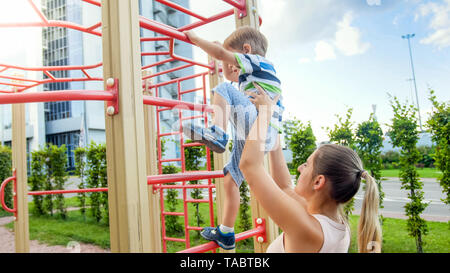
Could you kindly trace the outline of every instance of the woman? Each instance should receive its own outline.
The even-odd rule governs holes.
[[[296,188],[291,187],[291,178],[280,146],[274,151],[270,153],[270,165],[272,177],[266,171],[264,165],[264,150],[260,148],[264,145],[267,131],[272,113],[271,107],[274,103],[263,90],[258,86],[259,93],[252,100],[258,110],[258,119],[253,125],[246,142],[240,163],[240,167],[244,176],[250,187],[253,195],[283,232],[269,247],[267,252],[348,252],[350,241],[350,230],[346,221],[342,216],[342,205],[351,200],[359,188],[361,179],[366,180],[366,188],[358,228],[358,244],[359,252],[381,252],[381,230],[378,217],[378,209],[379,203],[377,186],[373,178],[364,170],[360,159],[354,151],[346,147],[335,145],[323,145],[312,154],[305,163],[298,167],[300,174]]]

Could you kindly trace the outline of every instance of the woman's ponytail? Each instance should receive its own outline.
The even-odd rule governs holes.
[[[381,251],[382,233],[378,214],[379,200],[379,195],[378,188],[375,181],[368,173],[364,170],[361,176],[366,182],[366,188],[364,197],[362,205],[361,213],[358,225],[358,248],[360,253],[380,253]]]

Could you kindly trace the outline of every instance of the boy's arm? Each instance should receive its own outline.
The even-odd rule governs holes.
[[[191,42],[192,42],[214,58],[221,61],[231,64],[235,66],[240,67],[233,52],[226,50],[223,46],[218,43],[208,41],[199,37],[192,31],[187,31],[183,32],[185,33]]]

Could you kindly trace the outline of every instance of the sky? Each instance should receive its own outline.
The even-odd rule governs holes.
[[[295,117],[305,123],[310,122],[318,142],[329,140],[325,128],[332,127],[337,121],[336,113],[343,117],[349,107],[353,109],[353,119],[356,125],[368,119],[373,110],[372,105],[376,105],[376,115],[385,133],[393,116],[388,94],[396,96],[403,102],[416,103],[407,40],[402,39],[402,35],[415,33],[415,37],[411,39],[411,44],[421,115],[423,125],[429,116],[431,104],[428,100],[430,88],[434,89],[439,101],[450,101],[450,0],[423,1],[415,0],[260,0],[258,9],[263,21],[261,29],[269,41],[267,58],[273,62],[282,83],[284,102],[287,113],[284,117]],[[230,18],[214,25],[205,26],[196,32],[205,39],[223,41],[234,29],[234,19]],[[202,12],[201,14],[210,15],[227,8],[226,4],[213,1],[191,0],[191,8]],[[202,53],[196,50],[196,57],[203,58]]]
[[[286,118],[295,117],[305,123],[310,122],[318,142],[328,140],[325,128],[332,127],[337,121],[336,114],[343,116],[349,107],[353,108],[353,121],[357,124],[368,119],[376,104],[376,115],[385,132],[393,116],[388,94],[396,96],[403,102],[416,103],[414,92],[408,44],[401,36],[414,33],[411,43],[421,115],[424,125],[429,115],[431,104],[428,100],[429,88],[433,88],[439,101],[450,101],[450,0],[259,0],[258,11],[263,21],[261,30],[269,40],[267,58],[273,62],[282,84]],[[33,41],[40,43],[40,28],[0,29],[0,62],[18,64],[26,66],[38,66],[31,61],[36,53],[27,49]],[[40,20],[24,0],[0,0],[0,23],[20,20],[35,21]],[[208,40],[223,41],[235,28],[234,16],[196,29],[197,34]],[[211,16],[232,7],[221,0],[190,0],[190,9],[204,16]],[[194,48],[194,59],[207,63],[206,56],[200,49]]]

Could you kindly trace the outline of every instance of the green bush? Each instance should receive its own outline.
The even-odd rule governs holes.
[[[165,224],[167,233],[174,234],[181,234],[184,232],[183,225],[179,221],[180,216],[168,215],[165,218]],[[176,212],[178,201],[179,203],[178,196],[178,189],[168,189],[166,197],[167,205],[167,210],[170,212]],[[179,173],[180,169],[173,165],[164,165],[163,168],[163,174],[168,174]],[[168,183],[168,185],[173,185],[176,183]]]
[[[430,118],[427,122],[427,125],[431,132],[433,141],[435,142],[437,146],[434,157],[436,161],[434,165],[443,173],[439,178],[440,184],[446,196],[443,200],[446,204],[450,205],[450,121],[450,103],[448,102],[439,103],[434,95],[434,91],[430,89],[430,100],[433,105],[433,111]]]
[[[31,185],[31,191],[54,190],[63,190],[68,178],[68,174],[66,170],[67,160],[67,150],[64,144],[60,147],[58,147],[47,143],[45,147],[31,153],[31,172],[27,182]],[[48,214],[53,215],[55,209],[64,220],[67,216],[67,213],[64,201],[64,197],[61,193],[57,195],[33,196],[34,207],[32,212],[38,215],[44,215]]]
[[[421,213],[424,211],[428,204],[423,202],[424,196],[422,189],[424,183],[420,181],[416,166],[421,156],[416,146],[419,138],[417,119],[416,115],[417,110],[414,106],[400,103],[395,96],[391,104],[394,114],[390,128],[389,135],[394,146],[401,148],[400,161],[400,179],[402,183],[402,188],[409,191],[408,198],[412,201],[404,206],[405,212],[408,217],[407,224],[407,228],[410,235],[416,239],[417,252],[422,253],[423,249],[422,237],[428,233],[428,229],[425,220],[420,217]]]

